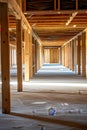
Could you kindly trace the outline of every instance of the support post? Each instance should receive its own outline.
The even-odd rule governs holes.
[[[60,0],[58,0],[58,11],[60,11]]]
[[[18,92],[22,92],[22,33],[21,26],[22,28],[21,24],[21,20],[17,20],[16,23],[17,39],[17,73],[18,87]]]
[[[25,56],[25,81],[29,81],[29,35],[27,30],[24,30],[24,34],[25,48],[25,52],[24,50]]]
[[[40,69],[42,66],[42,47],[43,46],[39,45],[40,52],[39,56],[40,54]]]
[[[8,26],[8,4],[6,3],[0,3],[0,15],[1,31],[1,64],[2,80],[2,112],[6,114],[9,114],[10,112],[10,65],[9,58],[10,60],[9,53],[9,42],[8,37],[9,39]]]
[[[81,73],[80,69],[81,67],[80,68],[81,64],[80,65],[81,61],[80,57],[81,55],[80,56],[81,50],[80,44],[81,40],[81,36],[78,36],[78,42],[77,53],[77,57],[78,69],[78,75],[82,74]]]
[[[74,41],[73,39],[71,44],[71,48],[72,56],[71,54],[72,61],[72,71],[74,71]]]
[[[30,73],[29,71],[30,77],[31,79],[33,75],[33,70],[32,65],[33,67],[32,62],[33,64],[32,59],[32,28],[29,33],[29,69]]]
[[[86,31],[86,79],[87,77],[87,29]]]
[[[84,31],[82,34],[82,77],[86,77],[86,33]]]
[[[54,0],[54,10],[56,10],[56,0]]]

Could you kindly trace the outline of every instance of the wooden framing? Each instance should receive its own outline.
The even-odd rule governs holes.
[[[81,40],[81,36],[79,35],[77,40],[78,40],[77,53],[77,58],[78,70],[78,75],[82,74],[81,73],[80,69],[81,67],[81,63],[80,65],[81,61],[80,57],[81,55],[80,56],[81,51],[80,53],[81,49],[80,44]]]
[[[33,67],[32,56],[32,31],[30,29],[29,36],[29,70],[30,78],[32,78],[33,74],[33,70],[32,65]]]
[[[7,114],[10,113],[10,68],[9,57],[10,59],[9,54],[9,41],[8,36],[9,38],[8,27],[8,4],[6,3],[0,3],[0,21],[2,30],[1,33],[1,63],[2,79],[2,112]]]
[[[72,66],[71,64],[72,67],[73,72],[74,70],[74,54],[75,56],[74,51],[74,40],[72,40],[71,46],[71,50],[72,56],[71,54]]]
[[[24,30],[24,39],[25,43],[24,48],[25,62],[25,81],[29,81],[29,35],[27,30]]]
[[[22,0],[16,0],[21,9],[22,9]],[[25,0],[25,1],[26,1],[27,0]]]
[[[54,0],[54,10],[56,10],[56,0]]]
[[[17,73],[18,87],[18,92],[21,92],[22,90],[22,31],[21,26],[22,28],[21,24],[21,20],[17,20],[16,23],[17,39]]]
[[[82,76],[85,77],[86,77],[86,32],[83,32],[82,35]]]
[[[78,10],[78,0],[76,0],[76,10]]]
[[[58,0],[58,11],[60,11],[60,0]]]

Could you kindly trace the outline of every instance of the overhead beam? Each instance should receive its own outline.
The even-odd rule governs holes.
[[[17,3],[16,0],[8,0],[9,8],[13,11],[16,18],[17,19],[22,19],[23,26],[24,25],[26,25],[26,27],[29,31],[31,28],[31,27],[28,22],[21,9]]]
[[[27,11],[23,14],[28,15],[26,14],[31,15],[31,14],[36,15],[47,15],[52,14],[50,15],[55,14],[71,14],[77,11],[77,10],[63,10],[57,11],[59,10],[54,11],[50,11],[49,10],[45,11]],[[77,12],[81,14],[86,13],[87,10],[78,10],[79,11]]]
[[[76,12],[72,13],[72,14],[66,23],[66,26],[68,26],[76,16],[78,13],[79,12]]]

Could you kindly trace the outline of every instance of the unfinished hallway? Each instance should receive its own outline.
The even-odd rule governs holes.
[[[3,130],[7,129],[12,130],[16,129],[27,130],[27,129],[36,130],[40,129],[41,130],[72,129],[87,129],[87,0],[25,0],[0,0],[0,129]],[[50,114],[51,110],[54,114],[52,115]],[[27,121],[29,121],[29,126],[27,122]]]

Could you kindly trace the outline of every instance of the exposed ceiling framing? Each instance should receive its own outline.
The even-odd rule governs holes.
[[[16,27],[16,18],[21,18],[19,17],[20,15],[23,20],[23,26],[27,25],[25,28],[32,28],[33,30],[33,35],[37,40],[39,37],[39,41],[42,41],[43,46],[61,46],[72,38],[78,34],[86,28],[87,28],[87,0],[47,0],[36,0],[38,1],[32,0],[25,0],[23,1],[23,5],[24,13],[25,17],[22,14],[17,4],[16,3],[17,7],[16,8],[15,5],[15,0],[8,0],[9,2],[9,26],[11,33],[11,38],[15,39],[16,34],[13,34],[14,31],[11,30],[14,30]],[[27,22],[29,22],[29,26],[28,26]],[[15,11],[16,9],[17,8],[17,11]],[[27,20],[25,19],[26,16]],[[14,2],[14,4],[11,3]],[[19,14],[20,12],[21,14],[21,15]]]

